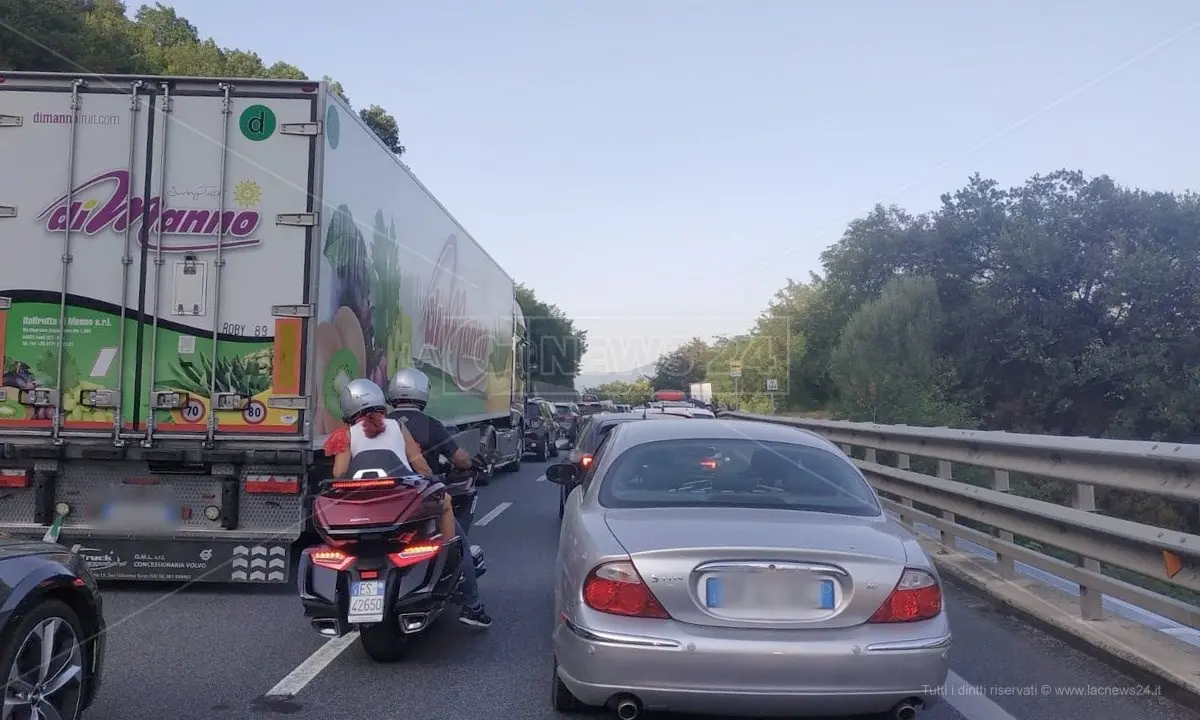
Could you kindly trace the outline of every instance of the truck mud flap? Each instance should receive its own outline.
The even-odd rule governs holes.
[[[58,541],[81,557],[98,580],[278,584],[290,581],[291,542],[269,539],[254,541],[238,541],[209,539],[72,537],[64,534]]]

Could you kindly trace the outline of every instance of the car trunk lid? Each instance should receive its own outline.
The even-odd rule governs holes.
[[[898,582],[906,563],[906,552],[900,532],[885,516],[861,517],[802,511],[721,507],[714,508],[609,509],[604,517],[610,530],[627,551],[639,573],[668,612],[678,621],[708,626],[778,628],[836,628],[862,624],[874,614]]]

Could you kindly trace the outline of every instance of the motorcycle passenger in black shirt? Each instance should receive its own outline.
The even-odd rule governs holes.
[[[472,468],[471,456],[460,448],[440,421],[424,412],[430,397],[430,381],[424,373],[414,368],[407,368],[397,372],[389,384],[386,394],[388,404],[393,408],[388,417],[403,423],[420,448],[426,461],[436,474],[447,470],[443,457],[455,468],[466,471]],[[462,609],[458,619],[463,624],[478,628],[488,628],[492,621],[479,597],[478,584],[472,564],[468,561],[464,566]],[[468,544],[467,529],[456,519],[457,531]]]

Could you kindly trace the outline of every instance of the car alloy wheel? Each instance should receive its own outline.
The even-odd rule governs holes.
[[[41,619],[20,639],[7,678],[0,715],[6,718],[37,718],[73,720],[79,716],[84,672],[82,645],[71,622],[62,617],[51,615]]]

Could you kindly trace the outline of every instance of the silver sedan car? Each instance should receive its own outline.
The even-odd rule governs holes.
[[[623,424],[611,431],[585,472],[568,463],[547,468],[547,479],[569,488],[556,563],[553,706],[563,712],[608,705],[624,720],[632,720],[648,710],[762,716],[818,716],[886,713],[899,720],[908,720],[933,703],[947,676],[951,634],[936,568],[914,537],[885,515],[875,493],[858,469],[836,446],[814,434],[787,426],[736,420],[695,421],[666,419],[660,422]]]

